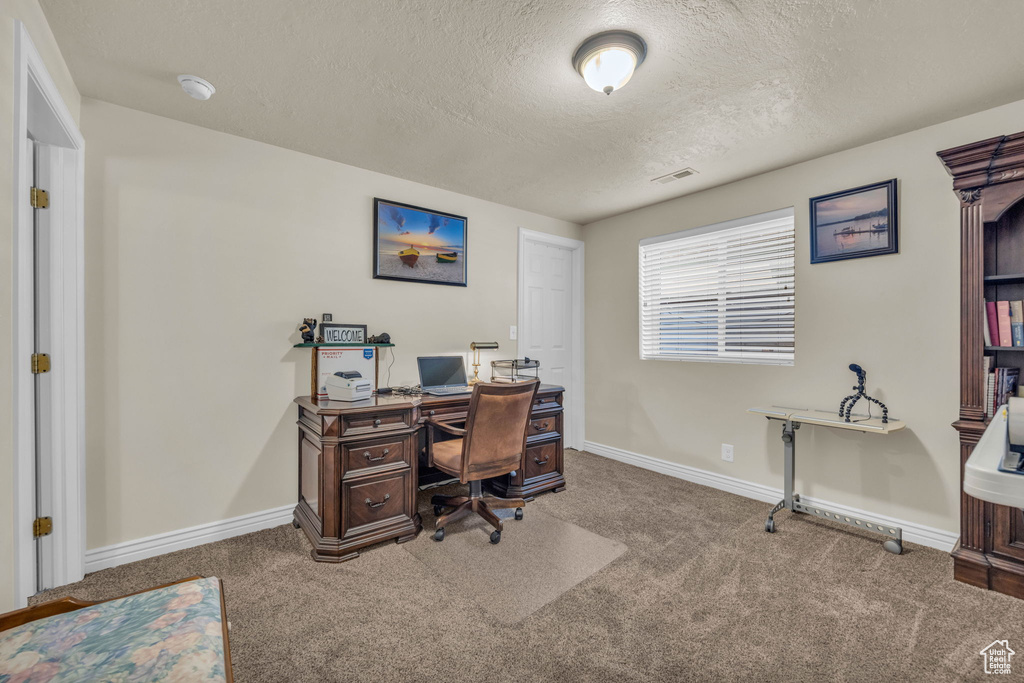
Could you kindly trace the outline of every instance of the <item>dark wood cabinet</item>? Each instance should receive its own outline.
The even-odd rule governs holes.
[[[464,421],[468,412],[469,394],[451,397],[413,397],[385,396],[351,403],[327,401],[316,403],[308,397],[298,397],[298,433],[299,485],[294,520],[312,542],[312,557],[318,561],[341,562],[358,557],[361,548],[388,540],[403,542],[414,538],[423,526],[415,505],[418,485],[438,481],[437,473],[425,467],[426,431],[421,424],[429,417],[455,422]],[[531,498],[541,492],[565,488],[562,435],[563,388],[551,385],[540,385],[528,429],[527,450],[516,473],[487,482],[499,496]]]
[[[953,178],[953,189],[960,201],[961,293],[960,408],[958,421],[953,424],[960,436],[961,490],[964,464],[986,427],[984,355],[991,355],[999,367],[1024,367],[1024,347],[1004,348],[984,345],[985,301],[1024,299],[1024,133],[992,138],[937,153]],[[1021,510],[987,503],[961,492],[960,539],[953,552],[955,579],[1019,597],[1024,597],[1024,514]]]

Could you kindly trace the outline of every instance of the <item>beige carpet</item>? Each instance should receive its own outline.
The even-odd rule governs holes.
[[[568,490],[544,495],[528,505],[523,523],[509,522],[501,544],[491,547],[483,530],[466,529],[437,545],[426,532],[406,545],[379,545],[352,562],[336,565],[311,562],[302,533],[285,526],[99,572],[46,596],[112,597],[196,573],[224,578],[234,663],[237,681],[369,681],[375,683],[415,681],[685,681],[689,680],[826,681],[985,681],[979,651],[995,639],[1007,639],[1018,653],[1024,652],[1024,602],[954,582],[947,554],[909,544],[901,557],[885,553],[874,535],[787,513],[777,516],[778,533],[763,533],[763,520],[770,506],[583,453],[566,454]],[[538,560],[491,564],[488,578],[475,584],[466,575],[454,584],[438,578],[440,552],[464,553],[456,537],[489,561],[513,545],[518,526],[523,539],[534,521],[554,520],[551,533],[568,524],[626,548],[615,560],[543,605],[522,594],[521,586],[546,582]],[[529,615],[512,623],[480,605],[502,576],[510,576],[503,606]],[[1018,655],[1007,681],[1024,678],[1024,654]],[[433,520],[425,498],[420,505],[428,526]]]

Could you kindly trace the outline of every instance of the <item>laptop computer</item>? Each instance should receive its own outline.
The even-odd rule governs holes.
[[[417,357],[421,389],[423,393],[440,396],[458,394],[471,393],[472,389],[468,384],[463,356]]]

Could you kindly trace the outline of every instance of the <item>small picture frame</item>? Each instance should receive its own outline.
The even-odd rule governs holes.
[[[323,323],[320,327],[320,332],[325,343],[340,343],[365,344],[367,336],[367,325],[359,325],[335,323]]]
[[[810,222],[811,264],[881,255],[898,253],[898,229],[897,178],[889,180],[816,197],[810,199]]]

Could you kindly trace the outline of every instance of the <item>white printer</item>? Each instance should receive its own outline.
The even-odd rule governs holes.
[[[372,397],[372,384],[370,380],[362,377],[358,371],[341,371],[328,376],[325,381],[325,387],[329,399],[333,401],[357,401]]]
[[[963,489],[966,493],[976,498],[997,504],[1024,509],[1024,398],[1011,397],[1007,404],[999,408],[965,464]]]

